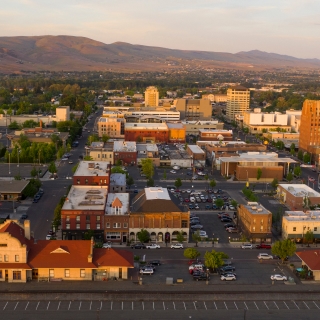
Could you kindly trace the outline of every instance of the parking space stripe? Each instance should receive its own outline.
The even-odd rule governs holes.
[[[40,303],[40,301],[39,301],[36,307],[36,311],[37,310]]]
[[[207,307],[205,302],[204,300],[204,304],[206,311],[207,309]]]
[[[91,310],[91,307],[92,307],[92,301],[90,302],[90,307],[89,310]],[[111,310],[112,310],[112,307],[111,307]],[[112,306],[112,305],[111,306]]]
[[[176,310],[174,300],[173,302],[174,310]]]
[[[288,310],[289,308],[285,301],[283,301],[283,302],[287,308]]]
[[[4,311],[8,303],[7,301],[3,309]]]
[[[82,302],[80,301],[79,308],[80,311],[81,307]]]
[[[296,306],[299,310],[300,310],[300,309],[296,303],[296,302],[292,300],[292,301]]]
[[[197,309],[195,302],[193,302],[195,309],[196,311]]]
[[[259,309],[257,305],[255,301],[254,303],[256,307],[258,311]]]
[[[227,310],[228,310],[228,308],[226,304],[226,302],[224,302],[224,304]]]
[[[121,304],[121,308],[123,311],[123,300]]]
[[[47,311],[49,309],[50,301],[49,300],[47,307]]]
[[[57,310],[59,310],[61,302],[60,300],[57,308]]]
[[[279,310],[279,308],[275,301],[273,301],[278,310]]]
[[[185,311],[186,309],[186,307],[185,302],[183,302],[184,306]]]
[[[27,304],[25,308],[25,310],[26,310],[29,304],[29,302],[27,302]]]
[[[163,307],[165,311],[165,304],[163,300]]]
[[[19,301],[18,301],[15,306],[14,309],[15,311],[19,303]]]
[[[100,309],[101,311],[102,309],[102,302],[101,300]]]
[[[154,300],[153,303],[153,310],[155,310],[154,304]]]
[[[236,302],[234,302],[234,304],[237,310],[238,310],[238,308]]]
[[[214,303],[215,309],[217,310],[218,309],[215,302]]]
[[[142,300],[142,307],[144,311],[144,302]]]
[[[112,312],[113,302],[113,301],[111,301],[111,310]]]
[[[310,311],[310,309],[308,305],[307,305],[305,301],[303,301],[303,302]]]
[[[69,303],[68,311],[69,310],[71,305],[71,300]]]
[[[264,303],[268,310],[269,310],[269,308],[264,300]]]
[[[314,300],[313,302],[318,309],[320,309],[319,307],[315,302]]]
[[[244,304],[247,310],[249,309],[247,306],[246,302],[244,300]]]

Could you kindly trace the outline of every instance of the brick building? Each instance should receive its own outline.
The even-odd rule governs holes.
[[[121,161],[122,165],[133,165],[137,164],[137,153],[136,142],[130,141],[114,141],[113,152],[114,150],[114,163],[115,163],[119,160]]]
[[[85,161],[80,161],[76,171],[73,176],[73,185],[102,186],[108,187],[110,182],[110,173],[111,165],[109,162],[99,161],[101,162]]]
[[[199,146],[195,145],[188,145],[186,151],[191,157],[192,159],[192,166],[197,167],[204,167],[205,165],[206,158],[206,154]]]
[[[232,130],[221,130],[203,129],[199,129],[199,139],[197,140],[204,141],[232,141],[233,139],[233,134]]]
[[[168,127],[166,123],[125,123],[125,140],[127,141],[144,142],[148,143],[165,142],[169,142],[169,131]]]
[[[181,123],[167,123],[167,125],[169,132],[169,137],[168,141],[171,143],[177,142],[178,143],[184,143],[186,139],[186,131],[185,126]]]

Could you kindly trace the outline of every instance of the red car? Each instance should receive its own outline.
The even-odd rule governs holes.
[[[259,249],[271,249],[271,245],[262,243],[263,244],[256,245],[256,248]]]
[[[189,198],[185,198],[185,202],[190,202],[190,199]]]

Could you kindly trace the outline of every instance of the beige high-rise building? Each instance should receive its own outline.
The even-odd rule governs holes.
[[[63,121],[69,121],[70,119],[70,106],[60,106],[56,108],[56,119],[54,119],[58,122]]]
[[[120,138],[124,136],[124,124],[125,122],[123,118],[108,118],[100,117],[100,118],[97,122],[98,132],[98,136],[101,137],[105,134],[112,138]]]
[[[153,86],[150,86],[146,88],[145,95],[145,106],[148,107],[148,106],[155,107],[159,106],[159,92],[157,88]]]
[[[242,86],[232,86],[234,87],[230,87],[227,91],[227,99],[226,116],[229,121],[233,121],[235,119],[235,115],[238,114],[243,115],[245,111],[249,109],[250,105],[250,91],[249,89]]]

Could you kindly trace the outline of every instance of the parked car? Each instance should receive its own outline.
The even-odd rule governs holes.
[[[21,219],[22,220],[24,220],[28,218],[28,215],[26,214],[22,214]]]
[[[152,268],[145,268],[140,270],[140,274],[142,274],[153,275],[154,271]]]
[[[226,229],[229,233],[237,233],[240,231],[236,228],[230,227]]]
[[[201,209],[200,208],[198,204],[195,204],[195,209],[197,210]]]
[[[232,281],[236,280],[236,276],[233,274],[223,274],[225,275],[221,275],[220,279],[224,281]]]
[[[232,222],[232,218],[228,217],[223,217],[222,219],[221,217],[221,222]]]
[[[160,260],[152,260],[148,263],[151,265],[158,266],[162,265],[161,264]]]
[[[171,170],[170,173],[175,174],[177,172],[175,170]]]
[[[111,247],[111,243],[104,243],[102,247],[103,248],[105,248],[110,249]]]
[[[184,201],[188,203],[189,201],[190,203],[190,199],[189,198],[185,198],[185,200]]]
[[[258,259],[260,260],[264,260],[273,259],[273,256],[266,253],[261,253],[258,255]]]
[[[259,249],[271,249],[271,245],[262,243],[263,244],[260,244],[256,245],[256,248]]]
[[[224,225],[225,229],[232,227],[235,228],[236,226],[232,223],[228,223]]]
[[[173,249],[183,249],[183,244],[179,243],[175,243],[177,244],[172,244],[171,247]]]
[[[241,248],[244,249],[252,249],[253,248],[252,244],[248,243],[246,244],[241,245]]]
[[[203,228],[203,226],[199,224],[195,224],[197,225],[193,225],[192,224],[191,229],[195,230],[199,230]]]
[[[210,280],[210,278],[209,274],[206,273],[202,271],[194,271],[193,274],[193,280],[197,281],[202,280]]]
[[[136,189],[134,189],[134,193],[138,193],[139,191]]]
[[[138,244],[134,244],[130,247],[133,249],[144,249],[147,247],[143,244],[139,243]]]
[[[160,249],[160,246],[158,244],[152,243],[148,245],[146,245],[146,249]]]
[[[226,273],[233,272],[235,271],[235,267],[228,265],[230,266],[225,266],[220,268],[220,273]]]
[[[271,275],[271,280],[283,281],[287,281],[287,277],[282,275],[276,274],[275,275]]]
[[[206,231],[202,230],[200,230],[199,233],[200,237],[207,237],[207,235]]]

